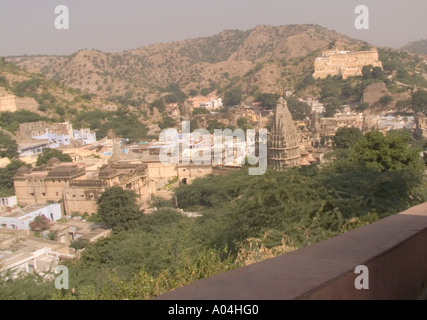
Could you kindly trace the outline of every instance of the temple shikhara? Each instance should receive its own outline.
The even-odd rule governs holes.
[[[298,166],[300,165],[301,158],[300,151],[300,140],[297,128],[288,109],[286,100],[282,97],[278,100],[277,104],[275,116],[271,131],[270,137],[268,143],[268,161],[271,168],[275,170],[282,170],[286,168]]]

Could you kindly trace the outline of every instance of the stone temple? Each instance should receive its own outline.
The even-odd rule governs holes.
[[[288,109],[286,100],[281,96],[277,103],[276,111],[274,120],[268,142],[268,162],[270,167],[275,170],[283,170],[291,167],[300,166],[301,158],[299,148],[300,148],[298,131],[295,125],[290,112]]]

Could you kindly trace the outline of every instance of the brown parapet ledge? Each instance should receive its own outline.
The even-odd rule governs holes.
[[[427,202],[366,226],[345,233],[338,236],[298,250],[198,281],[158,297],[157,300],[249,300],[340,299],[355,300],[359,299],[372,300],[418,299],[427,288]],[[356,289],[355,284],[356,277],[355,268],[359,265],[365,265],[369,271],[369,289]]]

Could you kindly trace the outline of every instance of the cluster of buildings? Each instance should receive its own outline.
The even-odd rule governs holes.
[[[191,98],[187,99],[187,101],[192,107],[193,108],[204,108],[210,110],[214,110],[222,107],[223,106],[222,99],[217,97],[212,97],[198,96]]]
[[[79,239],[86,242],[93,242],[102,237],[108,236],[111,230],[102,225],[94,223],[72,219],[67,220],[63,218],[61,203],[54,203],[34,204],[23,207],[17,205],[17,199],[15,195],[10,197],[0,198],[0,272],[9,271],[13,277],[22,272],[26,273],[35,272],[42,275],[52,271],[65,259],[71,259],[78,256],[78,251],[70,248],[70,244],[74,241]],[[41,231],[38,237],[30,232],[31,224],[36,217],[44,217],[48,223],[47,230]]]
[[[38,122],[23,123],[19,125],[18,137],[19,145],[18,150],[20,157],[24,157],[39,154],[43,148],[62,148],[77,147],[92,144],[96,142],[96,134],[89,129],[73,130],[72,124],[67,122],[61,123],[54,123],[50,124],[43,121],[36,121]]]

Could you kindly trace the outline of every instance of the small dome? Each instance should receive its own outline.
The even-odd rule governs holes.
[[[58,158],[54,157],[50,158],[47,162],[47,165],[50,166],[58,164],[61,164],[61,162]]]

